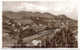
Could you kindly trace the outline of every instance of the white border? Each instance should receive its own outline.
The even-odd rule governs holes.
[[[79,4],[80,0],[76,0],[77,1],[77,5],[78,15],[78,48],[80,48],[80,5],[79,7],[80,3]],[[0,38],[1,36],[0,41],[0,48],[2,48],[2,1],[0,0]],[[47,1],[45,0],[2,0],[5,1]],[[57,1],[55,0],[48,0],[51,1]],[[65,50],[67,48],[62,48]],[[49,50],[49,49],[50,48],[46,49]],[[34,49],[29,49],[32,50]],[[3,50],[5,50],[4,48]],[[51,50],[53,50],[52,48]],[[73,50],[75,50],[74,48]],[[60,49],[60,48],[59,47],[59,49]],[[7,49],[6,48],[6,50],[7,50]],[[11,49],[10,48],[10,50],[11,50]],[[16,50],[17,50],[17,49],[16,48]],[[35,48],[35,50],[36,50],[36,49]],[[40,49],[39,48],[39,50],[40,50]],[[42,50],[42,49],[41,48],[41,50]],[[57,50],[57,49],[56,48],[56,50]],[[73,0],[73,1],[74,1],[74,0]]]
[[[80,3],[79,1],[80,1],[80,0],[79,0],[77,1],[77,5],[78,17],[78,48],[80,48],[80,5],[79,7]]]
[[[0,48],[2,48],[2,1],[0,0]]]
[[[47,1],[45,0],[2,0],[5,1]],[[54,0],[49,0],[52,1]],[[55,1],[56,1],[57,0],[55,0]]]

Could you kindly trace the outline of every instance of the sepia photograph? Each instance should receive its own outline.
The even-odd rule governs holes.
[[[2,48],[78,48],[78,17],[77,13],[76,4],[75,4],[70,0],[57,0],[53,1],[3,1],[2,19],[3,20],[2,23],[3,27],[2,25]]]

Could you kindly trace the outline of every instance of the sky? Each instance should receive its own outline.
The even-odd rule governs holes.
[[[12,11],[16,12],[21,11],[28,11],[37,12],[37,11],[42,13],[47,12],[57,15],[64,14],[68,16],[70,18],[77,20],[77,15],[76,2],[73,0],[56,0],[52,1],[7,1],[3,2],[3,11]]]

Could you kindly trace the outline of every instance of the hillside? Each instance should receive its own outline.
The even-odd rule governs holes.
[[[58,16],[45,12],[47,13],[33,12],[27,12],[23,11],[19,12],[14,12],[6,11],[8,12],[3,12],[3,41],[4,42],[3,44],[3,45],[4,49],[6,47],[17,47],[15,48],[19,47],[23,47],[28,48],[26,47],[34,48],[38,47],[38,48],[42,47],[40,48],[53,48],[57,47],[55,48],[60,47],[71,48],[75,47],[73,48],[77,47],[77,21],[69,18],[63,14],[62,15],[58,15]],[[33,40],[39,40],[42,42],[40,43],[36,46],[35,47],[32,43]],[[12,46],[10,46],[8,45],[9,43],[12,44],[14,45]],[[31,45],[33,46],[27,46],[27,44]],[[11,42],[9,41],[13,40],[15,41]],[[5,45],[4,43],[6,43],[7,43],[7,45],[6,44]],[[7,36],[4,36],[5,35],[7,34]],[[6,40],[4,40],[5,39],[6,37]],[[14,37],[15,35],[15,39]],[[11,40],[9,40],[10,38]],[[15,30],[17,31],[14,31]],[[21,46],[18,46],[19,45]]]

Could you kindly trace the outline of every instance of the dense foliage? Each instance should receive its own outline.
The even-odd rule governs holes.
[[[12,16],[9,17],[3,14],[3,47],[7,47],[18,48],[23,48],[21,47],[25,48],[29,48],[27,47],[32,48],[53,48],[62,47],[60,48],[65,47],[69,48],[74,47],[78,47],[77,44],[77,21],[75,20],[73,20],[64,15],[62,15],[56,16],[48,13],[44,13],[44,15],[39,13],[38,14],[38,15],[33,14],[33,15],[22,16],[20,20],[19,17],[13,18],[10,17]],[[31,42],[34,40],[39,40],[42,42],[40,43],[36,46],[34,46]],[[26,45],[28,44],[31,46]],[[30,23],[27,22],[29,21]],[[30,12],[28,13],[30,14]],[[7,46],[6,44],[7,42]],[[45,16],[47,17],[44,17]]]

